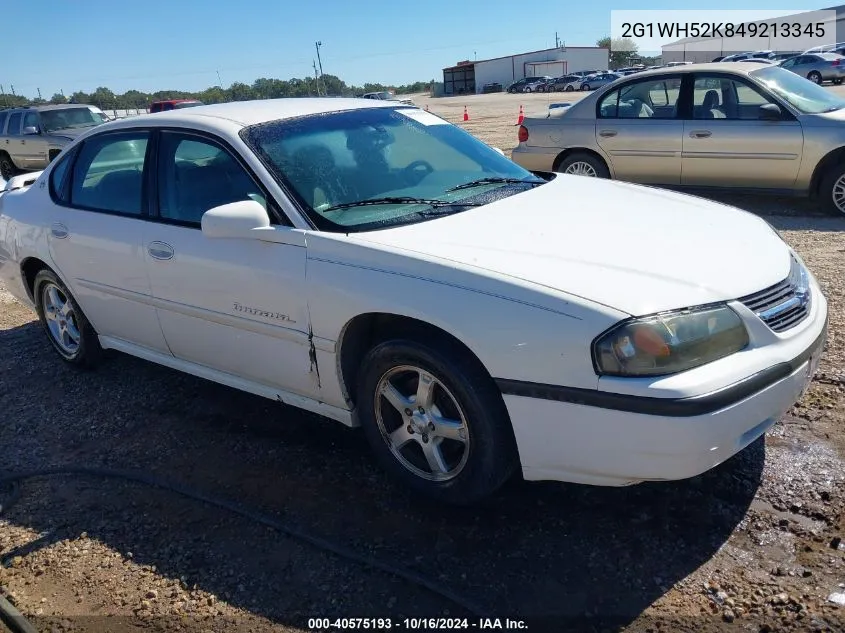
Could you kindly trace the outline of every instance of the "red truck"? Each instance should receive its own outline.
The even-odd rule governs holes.
[[[171,110],[204,105],[201,101],[189,99],[174,99],[170,100],[164,100],[153,102],[150,107],[150,113],[153,113]]]

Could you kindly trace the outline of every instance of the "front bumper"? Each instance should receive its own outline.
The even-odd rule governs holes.
[[[601,400],[580,390],[557,391],[555,396],[548,385],[525,386],[508,381],[499,381],[514,429],[524,478],[528,480],[551,480],[607,486],[621,486],[647,481],[684,479],[698,475],[718,465],[746,447],[762,435],[801,398],[815,371],[827,338],[826,307],[806,333],[813,338],[798,356],[717,391],[691,398],[648,398],[598,393]]]

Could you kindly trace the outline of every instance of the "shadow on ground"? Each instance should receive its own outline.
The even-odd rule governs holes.
[[[271,402],[118,354],[97,371],[80,373],[60,363],[35,322],[0,332],[0,399],[3,472],[62,464],[102,465],[150,472],[259,509],[364,554],[418,571],[489,609],[489,616],[528,618],[534,631],[611,630],[630,622],[671,586],[710,559],[742,519],[760,483],[765,446],[759,441],[719,468],[692,480],[613,489],[560,484],[512,482],[493,502],[476,509],[441,508],[414,497],[388,483],[372,461],[360,433]],[[122,482],[73,477],[26,481],[21,499],[4,518],[46,535],[21,551],[0,553],[5,558],[85,533],[165,576],[180,579],[225,598],[231,604],[280,623],[305,627],[309,617],[461,615],[463,610],[415,586],[314,549],[248,521],[162,491]]]

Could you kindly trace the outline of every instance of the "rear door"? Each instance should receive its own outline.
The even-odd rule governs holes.
[[[683,121],[677,115],[677,105],[680,97],[681,75],[674,74],[630,80],[626,82],[600,99],[597,106],[596,133],[597,144],[609,158],[615,178],[628,181],[655,184],[680,184]]]
[[[799,122],[783,108],[784,118],[778,121],[760,119],[760,106],[777,102],[772,96],[741,76],[721,73],[695,73],[690,118],[684,122],[682,172],[682,185],[780,189],[792,188],[797,176],[803,149],[803,133]]]

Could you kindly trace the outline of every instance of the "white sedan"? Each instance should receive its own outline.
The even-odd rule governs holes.
[[[383,467],[416,491],[450,503],[468,503],[490,495],[511,476],[615,486],[696,476],[727,459],[761,436],[803,394],[826,341],[827,301],[801,260],[766,222],[749,213],[694,197],[620,182],[526,171],[466,132],[428,112],[394,102],[357,99],[283,99],[213,105],[106,123],[76,140],[28,187],[13,179],[0,199],[0,277],[10,292],[35,309],[58,356],[76,366],[93,366],[109,348],[361,427]]]

